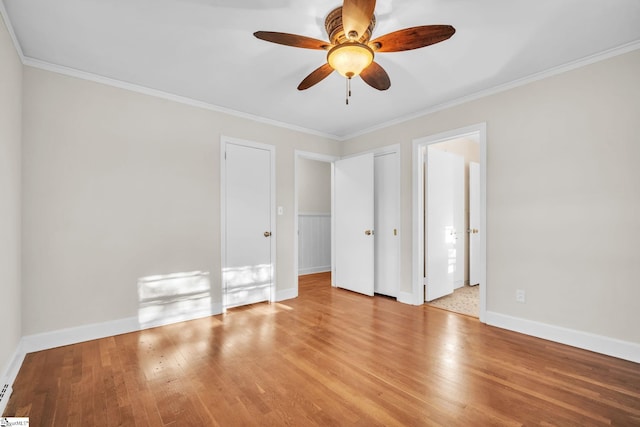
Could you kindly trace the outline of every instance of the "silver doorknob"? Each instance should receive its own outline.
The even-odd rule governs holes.
[[[364,234],[368,236],[374,234],[374,231],[372,230],[365,230]]]
[[[264,237],[269,237],[273,234],[269,231],[265,231],[264,233]]]

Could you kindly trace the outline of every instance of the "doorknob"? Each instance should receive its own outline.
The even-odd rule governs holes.
[[[364,234],[368,236],[374,234],[374,231],[372,230],[365,230]]]
[[[265,231],[264,233],[264,237],[269,237],[273,234],[269,231]]]

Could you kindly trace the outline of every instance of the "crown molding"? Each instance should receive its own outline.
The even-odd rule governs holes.
[[[10,36],[12,40],[14,47],[22,63],[24,64],[25,58],[22,50],[10,20],[6,9],[3,0],[0,0],[0,13]]]
[[[506,91],[573,70],[620,55],[640,49],[640,39],[599,53],[595,54],[540,72],[500,85],[468,95],[431,107],[427,109],[385,122],[379,124],[362,130],[340,138],[342,142],[399,124],[476,100]]]
[[[204,102],[135,84],[102,76],[88,72],[43,61],[26,56],[23,56],[23,65],[32,67],[76,78],[122,89],[179,103],[190,106],[220,113],[226,114],[260,123],[337,141],[341,140],[338,136],[291,124],[266,118],[259,116]]]
[[[24,65],[127,90],[134,92],[172,101],[191,106],[225,114],[289,130],[323,138],[337,142],[344,142],[380,130],[482,98],[496,94],[588,65],[640,49],[640,40],[635,41],[540,72],[500,85],[436,105],[430,108],[375,125],[347,135],[336,135],[283,122],[227,108],[131,83],[102,76],[88,72],[35,59],[24,55],[4,5],[4,1],[0,0],[0,11],[17,53]]]

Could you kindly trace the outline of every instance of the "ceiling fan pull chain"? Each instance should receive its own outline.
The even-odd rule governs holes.
[[[349,79],[347,79],[346,84],[346,92],[345,97],[346,105],[350,104],[349,103]]]
[[[348,77],[346,83],[346,105],[349,105],[349,99],[351,96],[351,84],[350,86],[351,81],[351,77]]]

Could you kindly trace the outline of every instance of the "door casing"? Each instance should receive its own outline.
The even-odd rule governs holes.
[[[480,281],[479,293],[480,297],[479,318],[481,322],[486,323],[486,297],[488,284],[486,278],[486,238],[487,234],[486,201],[487,188],[486,175],[487,149],[486,123],[477,124],[413,140],[412,145],[413,203],[413,236],[424,236],[425,213],[424,208],[424,170],[423,165],[424,153],[428,145],[449,140],[477,134],[480,147],[480,226],[481,229],[479,249],[480,267],[479,275]],[[424,303],[424,267],[425,243],[423,238],[414,238],[412,250],[412,289],[411,304],[420,305]]]

